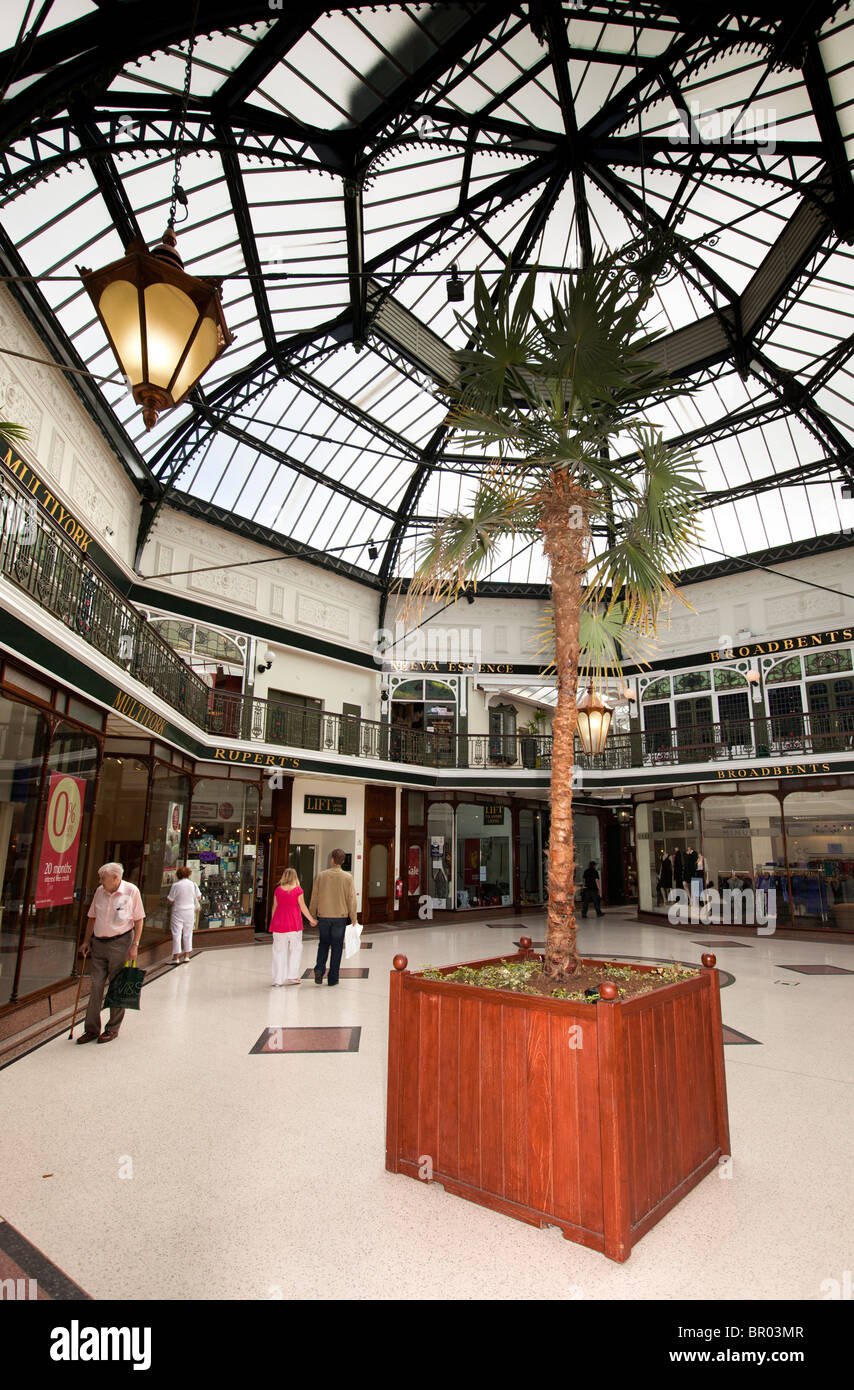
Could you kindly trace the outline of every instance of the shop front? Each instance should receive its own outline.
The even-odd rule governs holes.
[[[635,805],[640,912],[666,916],[669,908],[667,893],[670,886],[688,888],[690,854],[695,850],[703,854],[705,884],[723,894],[725,890],[774,891],[777,926],[823,930],[854,930],[854,775],[842,774],[833,777],[766,781],[756,790],[739,783],[706,791],[700,786],[674,796],[649,794]],[[676,865],[681,865],[681,882],[676,882]]]
[[[253,925],[260,794],[257,784],[235,780],[203,777],[196,779],[192,794],[186,862],[202,895],[198,928],[204,931]],[[165,883],[174,882],[174,866],[163,869]]]

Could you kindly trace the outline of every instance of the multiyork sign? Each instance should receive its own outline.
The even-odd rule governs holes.
[[[730,660],[739,657],[784,654],[819,647],[829,646],[854,641],[854,628],[845,628],[795,637],[777,639],[758,643],[746,644],[709,653],[710,662]]]
[[[86,552],[91,540],[90,536],[73,515],[66,511],[31,468],[9,448],[2,458],[2,462],[27,490],[38,504],[53,518],[70,539],[82,552]]]
[[[119,713],[158,734],[162,735],[165,731],[166,723],[165,718],[158,715],[129,695],[122,692],[118,692],[112,705]]]

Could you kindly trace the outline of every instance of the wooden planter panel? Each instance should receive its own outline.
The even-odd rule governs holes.
[[[499,992],[396,972],[391,973],[387,1168],[443,1184],[447,1190],[534,1224],[557,1224],[569,1238],[624,1261],[636,1241],[729,1152],[717,972],[705,970],[698,977],[630,1001],[588,1005]]]

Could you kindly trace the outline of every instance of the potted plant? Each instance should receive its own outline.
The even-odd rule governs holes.
[[[647,980],[648,968],[612,963],[610,980],[596,982],[594,964],[579,959],[576,944],[572,779],[579,681],[596,687],[653,631],[661,600],[675,592],[669,575],[686,564],[697,536],[698,484],[694,461],[684,448],[669,449],[641,412],[678,391],[654,360],[654,340],[641,329],[650,286],[624,274],[615,258],[601,256],[573,275],[543,315],[534,310],[536,275],[531,272],[514,298],[509,270],[491,298],[478,276],[469,348],[458,355],[460,374],[450,421],[492,461],[485,465],[470,514],[446,516],[427,541],[407,601],[456,599],[488,567],[501,537],[540,538],[551,569],[557,701],[553,724],[548,909],[544,957],[532,963],[524,946],[514,962],[476,961],[478,976],[455,976],[456,967],[413,975],[398,957],[390,997],[387,1168],[441,1181],[459,1194],[527,1220],[559,1224],[567,1236],[625,1260],[633,1243],[729,1151],[717,973],[710,964],[691,975]],[[619,461],[611,454],[625,440]]]
[[[521,755],[523,766],[527,768],[537,768],[540,764],[540,745],[539,741],[543,734],[544,712],[537,709],[524,727],[521,739]]]

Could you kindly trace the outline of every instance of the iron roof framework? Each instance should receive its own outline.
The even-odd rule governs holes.
[[[7,6],[7,47],[0,55],[0,256],[8,273],[38,278],[16,290],[54,352],[109,382],[77,381],[79,390],[143,495],[137,564],[163,501],[387,592],[411,570],[413,545],[438,515],[466,504],[480,464],[448,430],[444,392],[468,330],[446,299],[445,279],[456,264],[467,287],[476,268],[493,286],[505,264],[539,266],[541,295],[595,250],[652,238],[667,257],[649,320],[665,332],[657,351],[693,393],[657,413],[667,437],[692,443],[706,487],[707,545],[691,575],[719,572],[720,556],[802,550],[817,536],[844,533],[840,483],[851,483],[854,454],[854,185],[852,181],[854,20],[840,4],[814,2],[784,16],[759,0],[733,13],[723,4],[513,2],[272,7],[264,0],[69,0],[58,6]],[[183,405],[145,435],[75,275],[75,266],[114,260],[134,234],[153,242],[164,228],[177,146],[182,147],[190,215],[178,238],[189,271],[225,275],[224,307],[238,341]],[[507,545],[489,592],[540,593],[547,576],[538,548]],[[189,105],[180,122],[185,59],[191,34],[195,43]]]

